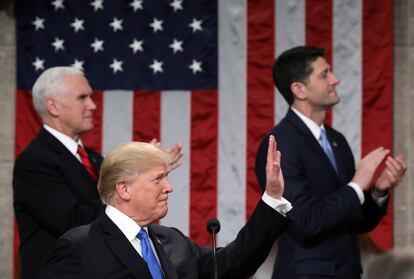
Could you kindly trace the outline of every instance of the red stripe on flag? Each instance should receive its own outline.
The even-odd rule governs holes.
[[[83,142],[87,147],[92,149],[96,152],[100,154],[102,153],[102,129],[103,125],[102,120],[103,96],[103,91],[94,91],[92,98],[96,106],[96,110],[94,112],[93,120],[94,124],[94,128],[92,131],[85,133],[82,137]]]
[[[16,157],[31,141],[37,134],[42,126],[42,122],[35,109],[33,105],[32,100],[31,92],[27,90],[17,90],[16,96],[15,135],[15,153]]]
[[[134,92],[133,103],[133,141],[139,141],[148,142],[155,138],[160,141],[160,119],[161,115],[160,108],[161,96],[159,91],[140,91]]]
[[[248,9],[247,40],[248,44],[247,51],[247,140],[246,148],[247,170],[246,174],[247,178],[246,201],[246,216],[248,219],[261,196],[261,191],[256,178],[255,171],[255,159],[258,147],[261,141],[274,125],[274,89],[272,77],[272,65],[274,60],[275,46],[274,29],[275,5],[274,1],[259,0],[254,2],[248,0]]]
[[[191,239],[202,245],[207,245],[210,241],[209,236],[205,229],[205,224],[208,219],[217,216],[217,176],[218,144],[218,93],[214,90],[209,91],[205,90],[200,90],[191,92],[191,145],[190,164],[191,168],[190,173],[190,216],[190,235]]]
[[[393,1],[389,0],[365,0],[363,7],[363,63],[362,67],[363,75],[363,82],[362,143],[362,154],[365,154],[379,146],[383,146],[392,150],[393,143],[392,139],[393,131],[393,113],[392,109],[393,97],[393,20],[392,16],[393,5]],[[390,249],[393,245],[393,205],[391,196],[389,204],[388,212],[379,225],[370,235],[378,246],[383,249]]]
[[[332,66],[333,38],[333,5],[332,0],[327,0],[323,1],[317,0],[306,0],[306,26],[305,30],[306,36],[305,35],[306,44],[312,46],[323,48],[325,49],[325,57],[328,63]],[[332,111],[330,108],[327,112],[325,123],[332,125]]]
[[[31,93],[29,90],[17,90],[16,94],[15,113],[15,159],[19,155],[22,150],[27,146],[40,130],[42,122],[35,109],[33,105]],[[13,278],[18,278],[20,273],[19,248],[20,242],[17,225],[14,218],[13,253]]]

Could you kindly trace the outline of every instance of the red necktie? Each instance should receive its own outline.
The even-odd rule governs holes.
[[[98,177],[96,171],[91,162],[87,153],[84,148],[80,145],[78,145],[78,149],[77,151],[80,156],[83,165],[84,165],[88,172],[95,181],[99,180],[98,179]]]

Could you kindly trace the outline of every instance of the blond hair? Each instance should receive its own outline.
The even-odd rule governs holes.
[[[111,151],[104,160],[101,166],[98,184],[98,192],[103,202],[107,204],[113,204],[115,196],[115,187],[118,182],[134,182],[138,175],[156,166],[163,164],[168,165],[172,158],[170,154],[164,150],[150,143],[136,142],[131,142],[129,143],[120,145]]]

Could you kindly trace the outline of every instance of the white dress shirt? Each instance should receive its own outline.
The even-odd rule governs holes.
[[[141,241],[137,237],[138,233],[142,228],[133,220],[125,214],[116,208],[108,204],[106,207],[105,212],[106,214],[122,232],[134,248],[142,257]],[[285,216],[288,211],[292,209],[291,203],[282,197],[280,199],[276,199],[270,196],[265,192],[262,197],[262,200],[268,205],[274,209],[281,214]],[[149,238],[153,251],[156,256],[159,263],[159,259],[153,244],[151,238]],[[148,232],[147,226],[143,228]]]
[[[142,258],[142,254],[141,241],[136,237],[141,229],[141,228],[136,222],[119,210],[111,205],[107,205],[105,211],[106,215],[110,218],[126,237],[133,247],[139,254]],[[156,257],[158,262],[160,263],[159,259],[152,241],[149,236],[149,240],[151,244],[151,247]],[[148,232],[147,226],[142,229],[144,229]]]
[[[77,158],[80,162],[82,162],[80,157],[78,153],[77,154],[78,145],[80,145],[84,147],[82,142],[80,138],[78,141],[73,140],[72,138],[53,128],[45,124],[44,123],[43,127],[56,138]]]

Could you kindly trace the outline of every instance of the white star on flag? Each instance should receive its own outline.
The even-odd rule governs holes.
[[[89,45],[94,49],[94,53],[99,52],[97,51],[102,51],[104,50],[103,46],[104,42],[103,40],[98,40],[96,37],[94,41],[94,42]]]
[[[153,28],[153,32],[156,33],[157,31],[161,31],[163,30],[162,23],[163,25],[163,21],[161,20],[156,19],[158,18],[154,18],[152,23],[149,25]]]
[[[163,70],[163,67],[162,69],[163,63],[164,62],[160,61],[154,60],[152,64],[149,67],[153,70],[153,74],[158,73],[156,72],[161,72],[162,74]]]
[[[84,70],[83,66],[84,62],[80,60],[77,60],[75,57],[75,60],[73,64],[71,66],[81,71],[85,71]]]
[[[34,21],[31,23],[35,26],[35,30],[42,29],[44,29],[45,28],[44,23],[44,19],[42,18],[36,17]]]
[[[32,64],[35,68],[36,71],[41,70],[45,69],[44,68],[44,62],[46,62],[38,57],[35,58],[37,59],[33,62],[32,63]]]
[[[202,62],[197,61],[193,59],[192,64],[188,66],[190,67],[189,68],[193,71],[193,74],[196,74],[198,72],[202,72],[202,67],[201,69]]]
[[[50,3],[54,6],[55,11],[60,10],[58,9],[63,9],[65,8],[63,4],[63,0],[55,0]]]
[[[143,10],[142,2],[144,1],[141,0],[133,0],[129,5],[133,8],[134,12],[138,10]]]
[[[200,20],[196,20],[198,19],[193,18],[193,20],[191,24],[188,25],[193,29],[193,33],[195,33],[197,31],[201,31],[203,30],[201,25],[202,23],[202,21]]]
[[[101,9],[103,10],[103,0],[95,0],[89,4],[92,6],[93,6],[95,12],[96,11],[97,11]]]
[[[113,28],[113,32],[115,32],[119,30],[123,30],[123,29],[122,25],[123,21],[122,19],[117,19],[119,18],[114,17],[112,22],[109,25]]]
[[[129,43],[129,47],[133,50],[133,53],[136,53],[138,51],[142,52],[143,50],[143,46],[142,48],[143,41],[141,40],[134,39],[132,43],[130,45]]]
[[[174,9],[174,13],[175,12],[179,10],[183,10],[182,3],[184,1],[180,0],[174,0],[174,1],[170,3],[170,6]]]
[[[56,37],[54,41],[51,45],[55,48],[55,52],[60,51],[58,50],[63,50],[65,49],[64,44],[64,40],[62,39],[60,39]]]
[[[117,59],[113,59],[112,65],[111,63],[109,67],[112,68],[113,72],[113,73],[117,73],[118,71],[122,72],[123,70],[122,66],[123,62],[124,61],[119,60],[119,62]]]
[[[70,24],[74,29],[75,32],[78,32],[80,30],[84,30],[84,25],[83,27],[84,22],[85,21],[77,18],[75,18],[74,22],[73,22]]]
[[[173,43],[170,44],[169,47],[172,48],[174,53],[181,52],[183,52],[183,48],[182,47],[183,41],[180,41],[176,39],[175,39],[174,38]]]

